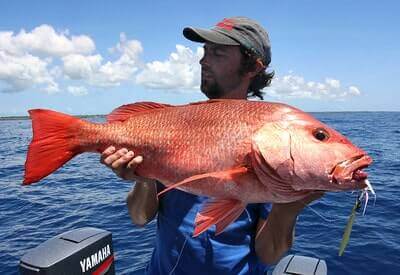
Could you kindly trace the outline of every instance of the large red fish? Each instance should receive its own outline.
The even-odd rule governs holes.
[[[92,123],[64,114],[48,110],[29,110],[33,127],[33,139],[30,145],[25,166],[25,174],[24,185],[36,182],[54,171],[78,154],[85,152],[102,152],[106,147],[113,145],[117,148],[125,147],[144,157],[144,161],[136,168],[137,175],[158,180],[169,188],[177,188],[198,195],[205,195],[213,198],[197,216],[194,235],[198,235],[212,225],[216,223],[218,233],[238,217],[248,203],[273,202],[290,202],[302,199],[315,190],[339,191],[365,188],[367,174],[361,170],[373,161],[365,152],[355,146],[341,134],[302,111],[284,104],[238,100],[212,100],[180,106],[174,106],[148,102],[131,104],[120,107],[109,115],[105,124]]]

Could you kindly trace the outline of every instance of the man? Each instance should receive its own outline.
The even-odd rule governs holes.
[[[293,240],[293,232],[297,216],[307,203],[321,196],[316,193],[303,201],[287,204],[251,204],[234,223],[230,224],[221,235],[215,236],[215,229],[210,229],[195,238],[191,237],[195,217],[207,198],[200,197],[177,190],[169,191],[158,200],[157,193],[164,187],[153,180],[140,178],[135,175],[135,167],[142,162],[143,158],[124,148],[117,150],[112,146],[103,152],[101,161],[114,170],[117,175],[127,180],[136,181],[134,188],[127,196],[128,209],[133,222],[138,225],[145,225],[158,214],[156,245],[147,272],[153,274],[263,274],[265,269],[261,262],[267,264],[274,263],[291,247]],[[210,30],[194,28],[184,28],[183,33],[186,38],[192,41],[204,43],[204,57],[200,60],[201,68],[201,90],[209,99],[246,99],[251,96],[262,97],[261,89],[270,84],[273,74],[265,72],[271,60],[270,42],[266,31],[256,22],[248,18],[234,17],[229,19],[225,19]]]

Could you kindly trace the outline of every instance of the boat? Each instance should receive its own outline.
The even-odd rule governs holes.
[[[115,275],[115,260],[112,242],[112,233],[105,230],[92,227],[85,227],[65,232],[49,239],[36,247],[27,251],[21,258],[19,267],[21,275],[33,275],[44,274],[48,275],[71,274]],[[327,275],[327,266],[325,260],[304,256],[290,254],[281,259],[273,269],[266,274],[271,275]],[[144,274],[144,270],[138,270],[134,274],[139,275]]]

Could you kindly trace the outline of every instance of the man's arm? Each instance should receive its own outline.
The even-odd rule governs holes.
[[[134,224],[142,226],[148,223],[155,217],[158,210],[158,204],[156,182],[155,180],[142,178],[135,175],[136,166],[144,160],[141,156],[135,156],[133,152],[123,148],[117,151],[114,146],[109,146],[102,154],[100,161],[102,163],[113,170],[116,175],[126,180],[132,181],[136,181],[134,188],[127,194],[127,205],[130,216]]]
[[[153,220],[157,213],[158,209],[158,204],[156,183],[152,183],[140,182],[137,181],[133,189],[128,194],[126,200],[129,214],[133,223],[140,226],[144,226],[145,225],[152,220]]]
[[[294,241],[294,230],[298,214],[301,212],[306,205],[322,196],[324,192],[316,192],[299,201],[293,202],[294,203],[280,204],[276,203],[272,205],[272,208],[267,218],[267,220],[259,219],[257,230],[257,236],[255,242],[255,249],[257,255],[261,261],[267,264],[274,264],[290,249]],[[259,233],[258,230],[262,230]]]

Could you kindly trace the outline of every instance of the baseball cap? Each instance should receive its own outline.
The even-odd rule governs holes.
[[[190,27],[184,28],[183,33],[184,36],[191,41],[204,43],[209,42],[222,45],[234,45],[241,46],[254,55],[261,58],[265,66],[268,66],[271,61],[271,47],[269,37],[265,29],[258,23],[250,18],[237,16],[237,17],[225,18],[211,29],[206,29]]]

